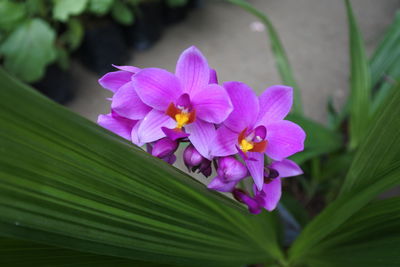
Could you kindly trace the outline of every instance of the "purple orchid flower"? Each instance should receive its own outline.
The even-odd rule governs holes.
[[[217,176],[206,186],[210,189],[215,190],[222,192],[231,192],[239,181],[246,177],[248,173],[247,169],[244,164],[239,161],[233,157],[229,156],[230,157],[226,157],[218,158]]]
[[[197,170],[205,176],[207,177],[210,176],[212,172],[211,161],[202,156],[196,149],[193,145],[189,145],[184,151],[183,153],[183,157],[184,163],[187,168],[189,172],[194,172]]]
[[[113,114],[118,114],[120,118],[125,118],[131,120],[138,121],[143,119],[151,109],[151,108],[143,103],[138,96],[132,84],[132,78],[140,69],[133,66],[120,66],[112,65],[120,70],[105,74],[99,81],[101,86],[113,92],[114,94],[111,100],[112,101],[111,108],[113,110]],[[126,132],[124,137],[130,140],[135,144],[139,146],[144,145],[139,140],[137,133],[140,123],[138,122],[134,128],[133,127],[130,133],[130,138],[127,138]],[[101,126],[103,122],[99,121],[98,122]]]
[[[151,107],[152,109],[143,119],[138,129],[138,137],[141,142],[145,143],[152,142],[167,136],[174,140],[181,138],[187,137],[201,155],[210,159],[210,142],[215,136],[215,128],[214,124],[222,123],[232,111],[232,104],[226,90],[222,87],[216,84],[216,80],[215,71],[211,70],[206,59],[196,47],[190,47],[182,53],[177,63],[175,75],[163,69],[153,68],[143,69],[136,74],[132,79],[132,83],[139,97],[146,105]]]
[[[114,111],[110,113],[105,115],[99,115],[97,121],[99,125],[108,130],[128,140],[131,140],[131,133],[133,128],[134,128],[138,121],[136,120],[131,120],[123,117],[118,114]]]
[[[281,160],[297,152],[302,151],[304,147],[305,133],[300,126],[292,122],[283,119],[289,112],[291,108],[293,100],[293,92],[292,88],[286,86],[278,85],[270,87],[258,98],[251,88],[244,83],[236,82],[227,82],[224,85],[231,99],[234,109],[233,111],[216,132],[216,136],[213,142],[211,152],[212,156],[224,156],[233,155],[239,152],[243,157],[256,186],[260,190],[262,189],[264,177],[264,154],[275,160]]]
[[[253,186],[254,197],[251,197],[243,191],[239,189],[235,189],[233,192],[235,198],[248,206],[250,213],[257,214],[261,212],[262,208],[265,208],[266,210],[271,211],[275,209],[281,197],[282,191],[281,178],[296,176],[303,174],[303,172],[299,166],[295,162],[285,159],[281,161],[276,161],[270,164],[266,169],[264,178],[265,178],[262,188],[262,190],[258,190],[256,186]]]

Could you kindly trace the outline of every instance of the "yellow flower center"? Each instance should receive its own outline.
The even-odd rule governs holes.
[[[181,112],[183,113],[179,113],[175,115],[175,119],[177,123],[177,124],[176,128],[180,129],[188,123],[190,118],[190,114],[185,112]]]
[[[247,139],[242,139],[240,143],[240,149],[244,152],[246,152],[254,148],[254,144],[253,143],[246,140]]]

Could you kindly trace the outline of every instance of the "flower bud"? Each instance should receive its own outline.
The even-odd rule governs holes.
[[[264,170],[264,183],[270,183],[272,180],[277,178],[278,176],[279,178],[279,172],[277,170],[270,167],[265,167]]]
[[[227,182],[230,181],[237,181],[242,179],[247,176],[248,171],[244,164],[233,157],[228,156],[230,157],[225,157],[219,158],[218,163],[218,168],[217,170],[218,176],[223,177]]]
[[[172,154],[177,150],[178,146],[178,142],[172,140],[168,138],[163,138],[155,142],[151,152],[153,156],[160,158],[164,158]]]
[[[232,192],[233,197],[238,201],[248,206],[248,210],[253,214],[258,214],[261,212],[262,208],[258,202],[253,198],[248,195],[244,190],[236,188]]]
[[[184,163],[186,167],[190,170],[194,167],[199,166],[202,162],[204,158],[194,147],[193,145],[189,145],[184,151],[183,154]]]

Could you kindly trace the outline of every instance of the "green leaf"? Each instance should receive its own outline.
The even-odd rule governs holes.
[[[170,263],[187,266],[241,266],[245,264],[270,261],[277,259],[281,260],[283,256],[279,247],[274,213],[265,212],[257,216],[249,214],[241,205],[219,193],[209,190],[202,184],[181,171],[154,157],[128,142],[93,123],[48,100],[36,92],[13,79],[0,70],[1,97],[0,108],[0,151],[6,157],[0,157],[0,235],[12,238],[21,239],[80,251],[150,262]]]
[[[400,247],[400,196],[396,198],[378,201],[365,207],[354,215],[345,223],[322,241],[311,253],[311,255],[305,260],[310,266],[379,266],[400,266],[400,255],[395,248]]]
[[[104,15],[109,12],[110,9],[113,4],[114,0],[91,0],[89,6],[89,10],[93,13],[99,15]]]
[[[129,25],[133,24],[134,20],[134,16],[133,12],[129,7],[129,6],[124,3],[120,1],[115,1],[115,2],[112,9],[111,14],[114,20],[115,20],[119,23],[123,24],[124,25]]]
[[[371,124],[355,156],[342,188],[341,195],[333,202],[306,227],[294,244],[290,251],[290,262],[299,263],[306,259],[311,252],[316,248],[323,239],[334,231],[354,214],[382,192],[400,184],[400,86],[398,86],[384,104],[381,109],[371,121]]]
[[[249,3],[243,0],[225,0],[242,8],[257,17],[265,25],[268,30],[268,34],[271,42],[272,51],[275,57],[276,65],[282,81],[286,85],[294,87],[294,100],[292,112],[298,114],[302,114],[302,107],[301,94],[300,89],[296,81],[290,64],[282,43],[279,37],[278,33],[272,23],[267,16],[267,15],[262,12]]]
[[[13,2],[6,0],[2,0],[1,4],[0,5],[0,29],[8,31],[16,27],[24,18],[26,14],[26,12],[25,7],[23,3],[19,3]]]
[[[78,15],[82,13],[85,9],[88,2],[88,0],[52,0],[54,1],[53,14],[54,19],[64,22],[67,21],[70,16],[74,15]]]
[[[60,41],[64,42],[68,47],[70,51],[73,51],[77,49],[80,45],[82,41],[84,34],[84,30],[83,26],[79,20],[77,19],[70,19],[68,22],[67,26],[67,30],[60,36]]]
[[[400,39],[400,12],[398,12],[394,21],[385,34],[383,39],[378,47],[375,51],[370,61],[370,66],[372,81],[372,86],[375,92],[373,98],[372,110],[375,112],[389,94],[396,80],[400,80],[400,45],[399,47]]]
[[[58,266],[71,266],[86,267],[99,266],[103,267],[126,266],[139,266],[144,267],[159,266],[159,267],[168,265],[161,265],[118,258],[109,256],[105,256],[82,252],[26,241],[0,237],[0,262],[5,266],[47,266],[51,267]]]
[[[290,158],[300,164],[307,160],[317,156],[330,153],[335,151],[341,148],[342,144],[342,139],[339,133],[329,129],[320,124],[313,121],[300,115],[290,114],[287,119],[296,123],[300,125],[308,135],[305,141],[305,149],[301,152],[300,152]]]
[[[55,59],[55,47],[54,49],[55,32],[46,22],[41,19],[35,18],[22,24],[12,32],[0,47],[0,52],[5,56],[4,67],[10,71],[21,79],[28,82],[34,82],[43,76],[45,69],[45,67]]]
[[[371,100],[371,88],[369,67],[361,34],[354,16],[351,5],[349,0],[345,0],[348,16],[350,48],[351,74],[350,108],[350,148],[353,149],[357,147],[366,131],[369,121],[369,116]]]

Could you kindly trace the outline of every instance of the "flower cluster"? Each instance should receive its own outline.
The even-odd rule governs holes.
[[[138,68],[130,66],[115,66],[118,71],[108,73],[99,80],[101,86],[115,93],[111,99],[111,113],[98,117],[98,124],[139,146],[145,146],[150,154],[172,164],[176,161],[175,153],[180,143],[188,144],[183,153],[184,162],[189,171],[197,171],[208,177],[213,173],[212,165],[215,166],[216,175],[208,185],[209,189],[225,192],[231,192],[237,200],[247,205],[251,213],[259,213],[264,208],[270,211],[276,207],[281,195],[281,178],[299,175],[303,172],[298,165],[286,158],[304,149],[305,132],[296,124],[284,119],[291,109],[293,98],[292,88],[280,85],[269,87],[258,97],[250,87],[243,83],[234,81],[219,85],[216,72],[210,68],[206,59],[196,47],[190,47],[181,54],[176,66],[175,74],[159,68]],[[249,177],[254,181],[253,192],[245,192],[238,182]]]

